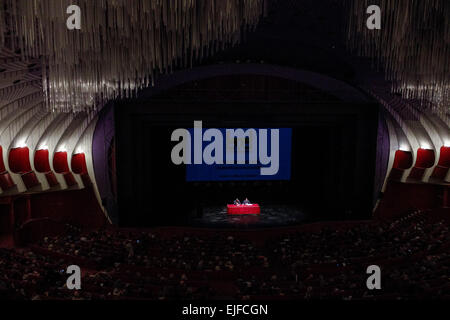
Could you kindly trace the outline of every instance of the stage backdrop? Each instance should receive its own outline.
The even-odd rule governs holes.
[[[204,162],[201,164],[193,164],[194,144],[191,145],[192,153],[191,164],[186,165],[186,180],[190,182],[201,181],[242,181],[273,180],[290,180],[291,176],[291,158],[292,136],[292,128],[267,129],[267,138],[260,135],[260,128],[253,128],[256,133],[256,137],[248,137],[244,139],[233,138],[231,145],[227,145],[227,129],[219,128],[223,138],[223,150],[224,160],[226,154],[232,152],[235,160],[234,164],[217,164],[209,165]],[[277,164],[275,164],[274,157],[271,147],[272,144],[270,139],[272,130],[279,130],[279,154]],[[261,138],[267,140],[267,155],[272,159],[272,163],[267,165],[262,164],[259,155]],[[278,171],[272,175],[261,175],[261,168],[267,168],[271,166],[278,165]],[[250,154],[255,154],[257,159],[258,164],[250,164]],[[238,155],[244,156],[246,160],[246,164],[237,164]],[[212,142],[203,142],[202,150],[211,143]],[[194,129],[190,128],[191,137],[194,137]],[[243,129],[247,133],[248,128]],[[208,129],[204,128],[203,133]],[[252,143],[251,139],[256,139]]]
[[[239,65],[236,74],[202,78],[198,80],[183,78],[183,83],[147,96],[143,95],[136,99],[117,101],[115,105],[119,222],[122,227],[180,225],[188,225],[192,217],[201,215],[202,208],[226,205],[238,197],[247,197],[264,208],[269,205],[291,205],[301,208],[315,221],[368,218],[372,215],[378,121],[378,105],[355,96],[344,84],[309,73],[299,82],[290,77],[255,74],[242,74],[243,65]],[[171,156],[177,142],[172,141],[174,130],[191,128],[200,120],[203,128],[292,128],[292,145],[286,137],[280,138],[281,146],[280,171],[276,180],[252,180],[256,178],[235,177],[236,180],[214,180],[224,179],[217,167],[210,172],[175,164]],[[228,72],[234,68],[228,65],[219,69]],[[317,80],[312,86],[301,81],[312,82],[311,78]],[[272,66],[267,72],[273,73],[278,69]],[[232,175],[241,175],[239,169]],[[327,87],[331,88],[329,93],[325,92]],[[291,74],[297,71],[289,69]]]

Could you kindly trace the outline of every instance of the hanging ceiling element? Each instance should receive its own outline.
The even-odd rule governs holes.
[[[434,112],[448,119],[450,112],[450,0],[346,0],[346,5],[350,14],[348,18],[348,47],[360,55],[373,58],[378,68],[383,68],[388,80],[392,82],[392,92],[401,93],[405,99],[418,99],[424,109],[430,109]],[[381,9],[381,30],[370,30],[365,26],[369,15],[365,12],[370,5],[378,5]]]
[[[139,89],[153,84],[156,76],[161,73],[167,73],[177,68],[192,66],[193,63],[229,45],[234,45],[240,41],[242,33],[253,29],[257,24],[264,10],[264,0],[80,0],[0,0],[0,46],[6,43],[5,29],[18,38],[10,42],[13,50],[21,49],[23,57],[41,57],[43,74],[43,89],[47,106],[51,111],[72,112],[95,110],[101,107],[107,100],[119,97],[131,97]],[[81,30],[69,30],[66,25],[66,21],[71,15],[66,13],[68,7],[75,4],[81,8]]]

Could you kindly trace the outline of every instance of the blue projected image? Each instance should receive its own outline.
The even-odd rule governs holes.
[[[221,146],[222,150],[220,150],[222,161],[216,161],[212,164],[205,163],[207,148],[215,140],[205,141],[201,138],[202,144],[203,159],[201,164],[194,164],[194,144],[192,144],[191,163],[186,165],[186,180],[190,182],[211,181],[233,181],[256,180],[290,180],[291,176],[291,164],[292,128],[264,129],[219,129],[213,129],[220,132],[222,137],[220,137],[221,142],[217,144]],[[200,129],[203,138],[207,129]],[[195,129],[188,129],[193,137]],[[217,151],[213,151],[213,156],[217,156]]]

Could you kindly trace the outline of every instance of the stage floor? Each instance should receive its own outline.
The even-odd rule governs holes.
[[[234,228],[247,227],[272,227],[287,226],[299,224],[305,221],[307,217],[306,213],[295,207],[282,205],[273,205],[269,206],[265,205],[261,205],[261,215],[231,215],[227,214],[227,206],[215,207],[208,207],[203,209],[203,217],[190,219],[193,226],[216,227],[230,227]]]

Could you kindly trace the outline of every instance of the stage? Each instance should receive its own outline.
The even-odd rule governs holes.
[[[246,214],[242,215],[236,214],[228,214],[228,210],[226,205],[218,207],[207,207],[203,209],[203,217],[195,217],[191,219],[190,224],[193,226],[231,228],[245,228],[249,227],[262,228],[286,226],[290,226],[303,223],[307,218],[307,214],[299,208],[293,206],[279,205],[261,205],[260,210],[260,214]]]

